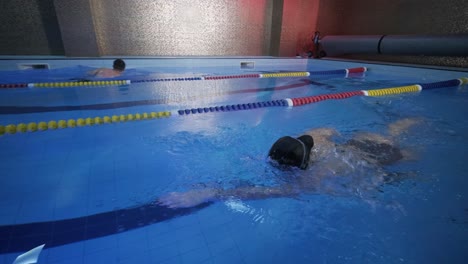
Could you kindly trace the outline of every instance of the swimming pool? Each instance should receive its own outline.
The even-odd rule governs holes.
[[[12,263],[18,255],[45,243],[37,263],[376,263],[463,263],[468,249],[467,169],[465,148],[468,144],[467,85],[377,97],[355,96],[339,100],[326,100],[291,108],[281,104],[241,106],[248,103],[277,101],[286,98],[306,98],[311,96],[436,82],[468,76],[463,72],[335,61],[221,58],[216,60],[204,59],[176,60],[128,60],[138,66],[126,72],[122,79],[157,81],[54,88],[17,88],[0,90],[1,125],[35,123],[64,120],[75,120],[75,127],[12,134],[5,132],[0,138],[2,182],[0,196],[0,263]],[[170,192],[211,187],[230,188],[241,186],[273,186],[289,181],[298,171],[279,172],[266,158],[270,145],[283,135],[298,135],[311,128],[334,127],[346,138],[356,131],[384,132],[388,123],[407,117],[422,117],[423,123],[405,136],[400,144],[416,150],[415,158],[384,169],[399,179],[385,184],[375,180],[380,172],[364,166],[343,177],[332,178],[326,188],[292,198],[277,198],[250,200],[231,199],[227,201],[208,203],[186,209],[164,209],[153,201]],[[2,82],[68,82],[86,72],[89,64],[77,59],[64,68],[4,73]],[[241,78],[182,80],[177,78],[243,75],[284,71],[315,72],[363,67],[370,68],[366,73],[270,78]],[[239,105],[241,109],[205,111],[207,107]],[[104,123],[105,116],[118,118],[116,122]],[[253,67],[241,68],[241,63],[248,61]],[[93,119],[93,125],[86,125],[87,118]],[[84,126],[77,125],[81,118]]]

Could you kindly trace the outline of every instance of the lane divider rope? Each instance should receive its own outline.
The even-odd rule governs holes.
[[[62,82],[56,82],[34,83],[29,83],[26,87],[33,88],[31,87],[42,88],[58,88],[67,87],[88,86],[99,86],[120,85],[127,85],[131,84],[131,80],[115,80],[111,81],[84,81]]]
[[[268,101],[238,104],[234,104],[219,106],[198,108],[184,109],[175,112],[181,116],[193,114],[198,114],[214,112],[225,112],[270,107],[277,107],[286,106],[291,107],[304,105],[326,100],[337,99],[344,99],[356,96],[370,96],[374,97],[415,92],[420,92],[421,90],[443,88],[459,86],[468,84],[468,77],[438,82],[396,87],[368,90],[360,90],[354,91],[295,98],[288,98]],[[134,114],[106,116],[102,117],[93,117],[64,120],[53,120],[46,122],[31,122],[27,124],[21,123],[16,125],[12,124],[5,126],[0,126],[0,135],[50,130],[108,124],[151,119],[169,117],[173,115],[170,111],[164,111],[162,112],[138,113]]]
[[[0,84],[0,88],[62,88],[69,87],[92,86],[101,86],[124,85],[129,85],[133,83],[158,82],[188,81],[207,80],[237,79],[250,78],[273,78],[296,77],[304,77],[313,76],[332,75],[343,74],[347,77],[349,73],[363,73],[367,71],[366,67],[323,71],[299,72],[284,72],[274,73],[252,74],[226,75],[195,77],[185,77],[163,78],[140,80],[119,80],[97,81],[82,81],[60,82],[25,83],[7,84]]]
[[[47,122],[43,121],[40,122],[20,123],[16,125],[12,124],[5,126],[0,126],[0,136],[6,133],[10,134],[41,131],[50,130],[70,128],[99,125],[144,120],[162,118],[169,117],[173,114],[168,111],[163,111],[161,112],[155,112],[130,114],[126,114],[98,117],[92,117],[82,118],[63,120],[52,120]]]
[[[260,102],[241,104],[236,104],[219,106],[199,108],[185,109],[177,111],[179,115],[186,115],[199,113],[218,112],[224,112],[241,110],[245,110],[259,108],[278,106],[287,106],[287,101],[283,99],[277,100]]]
[[[424,84],[418,84],[407,86],[394,87],[369,90],[362,90],[347,92],[343,92],[331,94],[318,95],[306,97],[294,98],[287,98],[279,100],[266,102],[260,102],[261,107],[269,106],[288,106],[290,107],[303,105],[331,99],[343,99],[355,96],[382,96],[391,95],[414,92],[418,92],[424,89],[431,89],[451,87],[468,84],[468,78],[464,77],[463,78]],[[212,112],[220,112],[242,110],[257,108],[259,108],[259,103],[250,103],[246,104],[228,105],[222,106],[197,108],[178,110],[178,114],[181,115],[198,114]]]

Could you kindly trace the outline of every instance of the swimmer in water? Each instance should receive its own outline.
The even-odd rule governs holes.
[[[103,78],[112,78],[120,76],[124,71],[126,66],[125,62],[121,59],[115,59],[113,63],[113,68],[111,69],[105,68],[101,68],[88,72],[88,74],[96,77]]]
[[[232,199],[248,200],[281,197],[295,197],[303,193],[311,193],[323,191],[324,182],[332,178],[352,173],[362,163],[367,168],[378,170],[384,166],[390,165],[399,161],[412,158],[411,151],[398,147],[398,137],[409,129],[420,122],[420,120],[408,118],[394,122],[387,127],[387,135],[364,132],[357,133],[350,139],[341,144],[336,143],[333,138],[340,135],[336,130],[329,128],[320,128],[311,130],[296,138],[288,136],[282,137],[273,144],[268,154],[271,163],[278,168],[287,170],[293,168],[298,168],[306,173],[298,173],[293,181],[270,187],[264,186],[252,186],[229,189],[214,188],[196,189],[185,192],[173,192],[158,199],[157,203],[172,208],[183,208],[192,207],[207,202],[222,201]]]

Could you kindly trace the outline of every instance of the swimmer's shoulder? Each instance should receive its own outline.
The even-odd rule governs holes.
[[[102,68],[97,70],[94,76],[104,78],[110,78],[117,77],[121,75],[121,73],[122,72],[118,71],[112,69]]]
[[[338,131],[336,129],[332,128],[316,128],[306,132],[305,134],[311,135],[312,137],[317,136],[325,137],[328,138],[339,135]]]

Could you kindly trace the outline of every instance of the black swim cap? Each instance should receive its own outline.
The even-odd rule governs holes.
[[[120,71],[124,71],[126,66],[125,62],[121,59],[118,59],[114,60],[113,64],[113,68],[116,70]]]
[[[304,135],[297,138],[293,138],[289,136],[286,136],[279,139],[274,143],[269,152],[269,157],[274,160],[276,160],[279,164],[299,167],[301,169],[306,169],[308,165],[310,153],[312,148],[314,144],[313,138],[309,135]]]

